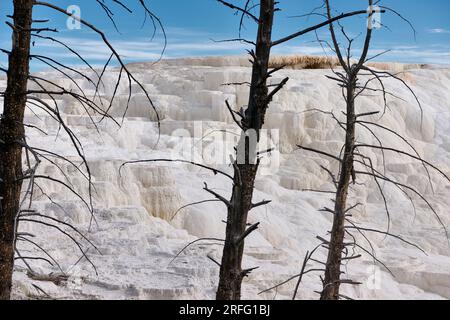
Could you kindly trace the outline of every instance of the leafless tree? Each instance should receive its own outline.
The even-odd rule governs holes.
[[[233,165],[234,170],[232,195],[230,200],[219,197],[228,209],[228,214],[225,243],[223,252],[217,296],[217,300],[239,300],[241,296],[241,290],[242,280],[256,268],[243,270],[242,265],[245,239],[258,228],[259,222],[249,226],[247,220],[249,212],[255,208],[269,204],[271,201],[263,201],[259,203],[252,203],[255,182],[261,157],[266,153],[259,149],[260,133],[265,121],[267,110],[273,98],[288,82],[290,78],[284,78],[280,83],[273,85],[268,85],[268,79],[284,67],[269,70],[269,62],[272,48],[325,26],[333,22],[356,15],[365,14],[366,10],[355,11],[328,18],[324,22],[292,34],[278,40],[271,39],[275,13],[280,10],[277,6],[277,2],[273,0],[259,0],[259,15],[252,14],[253,8],[257,6],[246,0],[244,7],[238,7],[230,3],[218,0],[223,4],[242,14],[241,22],[246,16],[258,24],[258,28],[255,49],[250,51],[252,67],[252,78],[250,84],[250,92],[248,106],[244,113],[237,113],[226,103],[236,123],[242,131],[241,138],[237,147],[237,157]],[[211,193],[210,189],[205,189]]]
[[[217,0],[221,4],[233,10],[241,17],[239,28],[240,32],[246,19],[256,24],[258,29],[256,40],[252,41],[241,37],[241,32],[238,38],[224,41],[237,41],[249,44],[255,48],[248,51],[252,68],[252,77],[250,82],[235,85],[250,85],[250,91],[247,109],[237,112],[227,101],[226,106],[236,124],[241,131],[239,143],[236,147],[236,154],[232,161],[233,175],[202,164],[178,159],[153,159],[130,162],[125,164],[153,162],[178,162],[187,163],[226,177],[232,181],[232,194],[230,199],[218,193],[205,184],[203,189],[214,198],[207,201],[221,201],[227,208],[226,232],[225,239],[215,239],[224,243],[223,253],[221,263],[217,263],[220,267],[220,276],[216,299],[221,300],[240,300],[242,280],[257,268],[243,269],[242,262],[246,238],[259,227],[259,223],[248,225],[248,215],[251,210],[269,204],[271,201],[253,202],[254,185],[261,159],[269,150],[259,150],[260,134],[264,124],[267,110],[274,96],[285,86],[289,79],[285,78],[279,84],[269,85],[268,80],[277,72],[284,68],[280,67],[270,70],[269,63],[272,48],[319,29],[342,19],[367,13],[366,9],[341,14],[330,19],[326,19],[321,23],[299,31],[277,40],[272,39],[272,33],[275,12],[279,11],[276,0],[261,0],[257,2],[249,0],[245,0],[243,7],[229,1]],[[206,202],[205,201],[189,204],[193,205]]]
[[[331,43],[320,39],[316,33],[318,43],[332,51],[336,55],[342,71],[329,64],[334,76],[326,76],[331,80],[336,81],[341,89],[346,105],[346,111],[342,114],[347,118],[343,121],[332,111],[317,109],[306,110],[306,112],[318,113],[331,117],[345,133],[345,141],[340,154],[336,155],[310,147],[298,146],[301,150],[314,153],[339,164],[339,171],[336,176],[328,167],[320,166],[329,176],[337,191],[312,190],[333,195],[334,209],[326,207],[319,211],[333,214],[333,227],[330,233],[330,240],[317,236],[320,244],[306,254],[300,273],[270,288],[263,290],[260,294],[275,290],[295,280],[297,281],[293,296],[295,300],[304,276],[310,273],[325,273],[325,277],[321,277],[324,290],[317,292],[323,300],[353,299],[340,293],[340,285],[360,285],[361,283],[343,277],[342,265],[360,258],[364,255],[369,255],[375,263],[380,265],[392,274],[387,265],[377,258],[373,245],[368,236],[370,234],[380,234],[394,239],[423,252],[421,248],[401,235],[390,233],[391,215],[383,185],[385,183],[391,184],[402,192],[410,201],[415,212],[414,198],[418,198],[425,203],[443,229],[448,240],[447,229],[431,202],[420,192],[415,187],[402,183],[387,175],[386,158],[387,153],[395,153],[418,162],[424,169],[432,190],[431,170],[435,171],[447,181],[450,181],[446,174],[433,164],[423,159],[417,150],[407,138],[375,120],[370,120],[370,116],[383,116],[388,110],[388,96],[397,99],[402,99],[394,93],[388,91],[384,82],[387,78],[394,79],[400,82],[410,91],[417,103],[423,116],[421,103],[412,88],[397,74],[386,71],[380,71],[368,66],[368,62],[389,51],[369,57],[369,52],[374,23],[381,23],[373,20],[374,14],[390,12],[408,23],[415,34],[414,26],[398,12],[390,8],[380,5],[376,8],[373,1],[369,0],[368,26],[361,56],[358,60],[352,59],[352,48],[356,39],[350,37],[341,23],[337,21],[344,39],[347,43],[345,50],[341,48],[333,22],[329,24]],[[388,222],[387,231],[362,226],[352,218],[352,212],[363,205],[359,203],[349,205],[347,200],[352,184],[357,184],[357,176],[368,176],[374,181],[381,195]],[[378,93],[384,98],[381,110],[363,113],[357,113],[355,101],[367,92]],[[383,131],[401,140],[412,151],[406,152],[396,148],[387,147],[378,134]],[[356,134],[359,129],[365,130],[377,141],[378,145],[371,145],[357,141]],[[379,152],[383,160],[383,168],[375,168],[373,159],[363,153],[364,148]],[[325,15],[314,10],[313,14],[333,20],[330,0],[325,0],[323,5],[317,9],[326,9]],[[314,256],[322,247],[328,250],[328,261],[317,260]],[[358,243],[356,235],[360,235],[368,247]],[[361,82],[362,75],[367,79]],[[363,169],[356,170],[358,166]]]
[[[40,184],[41,180],[56,183],[69,190],[84,203],[94,219],[92,198],[93,186],[90,169],[80,141],[69,125],[65,123],[58,105],[58,97],[68,96],[81,105],[91,117],[92,123],[96,125],[93,115],[109,119],[120,125],[109,113],[122,78],[126,79],[131,92],[131,85],[136,84],[146,96],[150,107],[158,113],[149,95],[142,84],[130,71],[122,58],[109,41],[107,35],[95,25],[66,11],[57,5],[55,1],[48,2],[33,0],[12,0],[14,12],[6,23],[12,30],[11,50],[1,49],[9,58],[8,69],[1,69],[7,76],[7,86],[5,91],[0,93],[5,100],[0,126],[0,300],[10,299],[14,261],[19,259],[31,270],[30,261],[41,260],[53,265],[57,263],[44,247],[35,242],[33,234],[20,233],[18,227],[21,222],[34,223],[57,230],[72,240],[79,249],[83,258],[90,262],[85,245],[93,245],[86,236],[73,226],[33,209],[32,202],[34,193],[38,190],[52,201]],[[85,57],[67,43],[58,39],[56,35],[58,30],[49,25],[52,21],[32,19],[34,7],[42,7],[75,20],[98,36],[111,54],[101,71],[94,69]],[[47,150],[45,146],[33,146],[27,142],[25,127],[45,132],[45,128],[24,123],[25,110],[31,106],[40,109],[53,119],[68,136],[80,159],[80,163],[76,163],[60,154]],[[75,58],[80,60],[91,72],[82,73],[50,56],[32,54],[32,43],[37,40],[52,41],[70,52]],[[30,60],[40,61],[72,83],[79,90],[74,90],[63,86],[50,78],[44,78],[30,73]],[[100,10],[104,12],[109,20],[117,27],[114,18],[115,7],[132,14],[131,1],[113,0],[108,1],[96,0]],[[103,79],[108,67],[116,64],[120,72],[115,84],[116,89],[112,97],[108,98],[101,95]],[[62,162],[68,164],[85,179],[88,190],[88,196],[83,196],[70,182],[60,164]],[[38,168],[43,161],[58,168],[67,179],[59,179],[55,177],[39,175]],[[146,19],[152,22],[153,28],[163,30],[161,22],[151,11],[144,0],[135,0],[138,7],[144,11]],[[43,253],[43,257],[28,257],[21,254],[17,242],[25,242],[36,247]],[[95,90],[95,95],[89,95],[78,85],[74,75],[78,76],[89,82]],[[28,83],[33,83],[35,89],[29,89]],[[128,108],[127,104],[124,114]]]
[[[340,155],[334,155],[320,150],[299,146],[303,150],[321,155],[339,163],[339,171],[337,175],[333,174],[331,170],[324,168],[330,176],[336,188],[334,201],[334,209],[326,208],[322,210],[333,215],[333,224],[329,241],[321,238],[322,245],[329,250],[327,261],[322,263],[325,267],[325,275],[323,279],[323,290],[320,294],[322,300],[337,300],[345,297],[340,294],[341,284],[358,285],[358,282],[344,278],[341,268],[343,261],[353,260],[362,256],[349,248],[357,248],[365,254],[369,254],[378,262],[387,268],[381,261],[377,260],[373,252],[356,243],[356,237],[351,233],[356,231],[360,234],[371,244],[366,234],[371,233],[376,233],[391,237],[423,251],[420,247],[398,235],[392,234],[390,230],[390,211],[382,185],[383,182],[392,184],[399,189],[412,201],[410,193],[424,201],[442,226],[446,230],[438,214],[429,201],[418,191],[414,187],[398,182],[394,179],[387,176],[386,168],[378,169],[373,165],[374,161],[364,153],[365,148],[381,152],[384,160],[386,153],[396,153],[417,161],[424,167],[431,183],[430,170],[435,170],[448,181],[450,180],[439,168],[424,160],[410,142],[404,137],[392,130],[376,122],[367,120],[370,116],[383,115],[387,110],[387,95],[399,98],[394,94],[389,92],[383,82],[387,78],[392,78],[402,82],[414,96],[422,112],[420,101],[408,84],[398,76],[386,71],[377,71],[366,64],[375,57],[369,57],[369,51],[373,33],[373,16],[379,8],[391,11],[403,18],[400,14],[386,7],[374,8],[374,0],[368,0],[369,7],[368,16],[368,25],[361,55],[356,61],[351,58],[352,46],[355,40],[349,37],[342,24],[340,30],[348,43],[344,55],[339,43],[333,23],[330,24],[331,45],[325,42],[337,56],[342,70],[333,70],[334,76],[328,78],[336,81],[341,89],[346,105],[346,109],[344,113],[346,120],[341,122],[334,113],[321,110],[314,110],[331,116],[345,132],[345,142]],[[361,204],[348,205],[348,197],[351,184],[356,184],[358,175],[370,176],[376,184],[381,195],[388,219],[387,231],[376,230],[371,228],[364,228],[351,219],[351,212]],[[356,110],[355,103],[358,97],[369,91],[378,92],[383,96],[384,104],[381,111],[377,110],[372,112],[360,113]],[[377,129],[386,131],[401,139],[408,147],[412,149],[412,153],[385,146],[386,141],[382,141],[377,134]],[[358,129],[366,130],[378,141],[379,145],[370,145],[357,141],[356,134]],[[332,19],[332,12],[329,0],[325,0],[326,13],[327,19]],[[367,81],[361,82],[359,77],[364,75],[370,77]],[[372,86],[372,82],[377,82],[380,88]],[[356,170],[359,166],[363,170]]]

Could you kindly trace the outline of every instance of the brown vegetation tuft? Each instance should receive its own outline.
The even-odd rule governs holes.
[[[334,57],[312,56],[292,55],[290,56],[275,56],[270,58],[270,68],[277,68],[283,66],[288,69],[328,69],[331,67],[339,67],[339,61]],[[388,71],[397,73],[415,69],[423,69],[428,66],[425,64],[407,64],[388,62],[371,62],[366,65],[368,66],[380,70]]]
[[[270,68],[277,68],[283,66],[290,69],[326,69],[330,68],[330,66],[334,67],[338,65],[338,62],[336,58],[327,57],[311,56],[275,56],[270,59]]]

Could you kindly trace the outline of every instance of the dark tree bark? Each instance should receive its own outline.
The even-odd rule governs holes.
[[[110,43],[105,33],[94,25],[78,17],[74,17],[63,8],[51,3],[34,0],[13,0],[13,22],[6,22],[12,29],[12,48],[10,52],[2,49],[9,57],[9,65],[7,70],[1,68],[1,72],[7,72],[7,88],[2,94],[4,101],[3,113],[0,122],[0,300],[10,299],[15,254],[20,255],[20,249],[16,245],[16,241],[31,242],[28,235],[17,235],[18,226],[21,221],[36,223],[57,229],[75,243],[85,258],[96,270],[95,266],[87,256],[79,241],[61,229],[59,225],[64,225],[83,238],[85,242],[97,249],[77,228],[63,221],[49,217],[31,208],[34,187],[41,189],[35,182],[36,178],[49,180],[62,185],[70,191],[85,204],[90,213],[93,214],[92,192],[93,188],[91,172],[79,140],[66,123],[59,112],[56,96],[67,96],[80,103],[87,112],[110,119],[120,126],[120,124],[108,114],[109,110],[104,111],[105,104],[97,102],[96,98],[106,69],[114,59],[120,67],[120,74],[115,84],[117,89],[122,75],[126,75],[130,87],[135,83],[145,95],[150,106],[156,113],[159,127],[159,115],[148,93],[140,81],[134,77],[119,54]],[[103,71],[100,75],[82,55],[65,43],[50,36],[42,36],[41,33],[51,32],[55,29],[39,25],[47,21],[32,21],[33,6],[45,7],[65,16],[77,20],[85,27],[101,38],[105,47],[112,53],[104,66]],[[80,166],[74,164],[71,160],[43,148],[31,147],[26,143],[24,117],[27,103],[43,110],[52,118],[69,137],[86,171],[85,173]],[[87,182],[88,190],[88,200],[63,181],[52,177],[37,176],[36,172],[40,162],[45,161],[61,169],[57,164],[41,153],[50,153],[74,167]],[[85,75],[50,57],[30,54],[31,37],[43,40],[49,40],[62,46],[87,66],[96,76]],[[29,74],[30,62],[33,58],[42,62],[63,75],[65,79],[76,84],[75,80],[66,70],[74,71],[90,83],[95,91],[94,97],[87,97],[80,86],[77,90],[68,89],[55,83],[51,80]],[[144,0],[136,0],[154,28],[160,27],[165,37],[165,32],[160,20],[149,9]],[[101,1],[95,1],[115,26],[110,7]],[[43,94],[55,102],[54,108],[38,96]],[[27,90],[27,81],[33,82],[40,89],[34,90]],[[120,2],[120,7],[127,12],[132,12],[125,2]],[[25,150],[27,161],[22,164],[22,150]],[[109,100],[110,105],[114,103],[115,93]],[[22,188],[23,181],[27,182],[28,188]],[[25,258],[20,259],[31,269]],[[50,90],[46,89],[48,84],[54,87]],[[20,206],[27,203],[27,209]],[[46,132],[40,128],[36,127],[39,131]],[[38,25],[32,28],[33,22]],[[123,117],[128,109],[127,104]],[[47,255],[47,251],[39,247]],[[34,158],[29,161],[31,154]]]
[[[4,97],[4,109],[0,124],[0,195],[1,199],[0,216],[0,300],[10,300],[14,262],[16,223],[16,218],[19,212],[20,198],[22,183],[22,150],[21,143],[24,139],[24,127],[23,122],[26,103],[27,82],[29,74],[30,32],[32,21],[32,14],[33,0],[14,0],[14,24],[12,50],[9,56],[8,81]]]
[[[332,22],[330,25],[330,32],[334,48],[345,75],[343,82],[345,86],[346,116],[346,136],[343,157],[341,161],[339,176],[339,180],[336,193],[333,223],[330,240],[328,245],[329,249],[323,284],[323,290],[321,294],[321,300],[339,300],[340,296],[341,276],[341,267],[344,248],[345,231],[348,192],[351,181],[355,182],[355,172],[354,168],[355,148],[356,143],[355,136],[357,117],[355,110],[356,91],[358,84],[358,75],[366,60],[370,45],[372,34],[372,28],[370,24],[368,26],[363,50],[360,58],[358,62],[351,65],[349,56],[346,63],[341,52]],[[329,0],[324,1],[326,3],[328,19],[332,18]],[[372,8],[373,0],[368,0],[369,8]],[[373,12],[370,10],[368,19],[371,19]],[[349,42],[348,52],[350,52],[352,41]]]
[[[395,75],[385,71],[376,71],[366,66],[366,62],[373,59],[368,57],[374,27],[373,14],[391,11],[406,21],[400,14],[386,7],[374,7],[374,0],[368,0],[369,5],[367,30],[361,55],[358,61],[353,63],[351,57],[352,44],[355,39],[351,39],[341,26],[341,31],[348,41],[346,60],[343,55],[332,23],[329,24],[333,50],[336,54],[343,71],[333,71],[335,77],[330,77],[340,85],[346,104],[346,123],[342,123],[332,114],[334,118],[346,132],[345,144],[343,150],[345,155],[337,157],[318,150],[309,149],[318,154],[325,155],[340,162],[339,178],[335,179],[334,175],[330,173],[334,182],[338,179],[334,210],[326,208],[325,212],[330,212],[334,215],[330,241],[321,239],[324,245],[328,246],[328,258],[326,263],[321,300],[338,300],[343,297],[340,293],[341,284],[359,285],[361,283],[347,279],[341,279],[343,273],[341,269],[342,261],[361,257],[354,254],[349,257],[346,246],[352,245],[361,249],[384,267],[392,274],[391,270],[374,256],[372,244],[365,234],[370,233],[382,234],[400,241],[423,252],[426,252],[415,244],[405,239],[401,236],[390,233],[390,213],[385,193],[379,181],[385,181],[396,187],[408,197],[413,204],[413,200],[406,191],[410,191],[420,198],[434,214],[443,228],[448,239],[448,235],[445,225],[437,212],[426,198],[414,188],[386,176],[386,167],[384,163],[384,173],[376,169],[371,158],[360,151],[367,148],[374,150],[382,151],[383,163],[385,156],[385,152],[395,152],[420,162],[424,167],[429,179],[430,186],[433,186],[428,168],[431,168],[440,174],[446,181],[450,182],[448,176],[436,166],[424,160],[410,142],[404,137],[392,130],[377,123],[362,118],[382,113],[379,111],[375,111],[364,113],[355,112],[355,100],[367,90],[381,93],[384,101],[383,115],[387,108],[386,87],[383,82],[383,78],[392,78],[402,82],[415,98],[422,114],[423,110],[420,102],[417,96],[409,85]],[[350,183],[356,183],[357,174],[371,177],[377,185],[383,200],[388,220],[387,231],[361,227],[355,222],[350,219],[350,212],[358,206],[348,206],[347,200]],[[409,147],[413,150],[415,154],[411,154],[395,148],[385,147],[384,142],[371,127],[375,127],[398,137]],[[357,125],[368,131],[378,141],[379,145],[373,145],[357,142],[356,137]],[[356,237],[348,230],[357,230],[367,241],[372,248],[372,253],[356,243]],[[367,72],[374,77],[369,79],[364,83],[359,83],[358,78],[362,71]],[[330,1],[325,0],[328,18],[332,21]],[[368,87],[373,80],[379,83],[380,89]],[[362,170],[354,170],[355,163],[362,166]],[[344,239],[347,234],[352,241],[346,244]],[[351,225],[346,225],[347,221]]]
[[[346,91],[347,107],[347,112],[345,151],[341,165],[340,178],[336,193],[333,224],[329,246],[329,250],[324,281],[324,287],[321,297],[322,300],[339,300],[339,295],[342,257],[344,248],[345,225],[348,191],[351,180],[354,175],[354,160],[355,138],[356,115],[355,114],[355,89],[357,81],[356,75],[351,74],[348,80]]]
[[[240,124],[235,118],[232,110],[233,117],[242,130],[242,135],[237,150],[237,159],[234,165],[234,182],[232,196],[230,201],[222,200],[228,207],[228,214],[225,244],[222,260],[217,298],[219,300],[239,300],[241,296],[241,287],[243,278],[253,270],[242,270],[242,262],[245,238],[258,228],[258,224],[248,227],[247,220],[249,211],[256,206],[267,204],[267,201],[257,205],[252,205],[252,200],[255,180],[258,170],[258,153],[257,144],[260,138],[260,132],[264,124],[266,112],[273,97],[282,89],[290,78],[286,78],[270,92],[267,83],[272,74],[282,68],[269,71],[269,63],[272,47],[279,45],[328,25],[333,22],[349,17],[366,13],[365,9],[332,17],[321,23],[297,32],[278,40],[272,41],[272,32],[277,1],[273,0],[259,0],[260,13],[258,18],[248,11],[250,2],[243,8],[239,8],[232,4],[222,0],[217,0],[223,4],[247,16],[258,23],[258,32],[255,47],[255,51],[251,51],[253,66],[248,107]]]
[[[256,50],[253,54],[253,68],[248,107],[241,125],[243,132],[238,148],[238,158],[234,165],[234,182],[232,196],[228,208],[228,214],[225,244],[223,252],[217,296],[217,300],[240,300],[242,280],[251,270],[242,270],[242,261],[246,236],[256,229],[257,225],[247,229],[247,222],[248,214],[252,207],[254,184],[258,169],[257,150],[257,144],[251,142],[247,134],[256,134],[257,141],[263,125],[266,111],[270,102],[267,84],[272,38],[272,31],[275,7],[275,0],[260,0],[260,15],[258,23],[258,32],[256,46]]]

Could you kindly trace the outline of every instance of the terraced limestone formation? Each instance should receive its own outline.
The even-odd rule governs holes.
[[[149,63],[133,64],[131,68],[143,82],[163,117],[159,142],[155,117],[140,94],[133,95],[128,113],[120,129],[110,121],[99,122],[100,134],[96,131],[84,109],[67,98],[60,101],[65,120],[80,137],[92,170],[96,192],[94,196],[96,222],[89,228],[91,219],[82,203],[59,185],[43,182],[42,188],[63,207],[50,203],[46,195],[36,191],[34,207],[49,215],[74,224],[86,233],[102,254],[90,247],[88,255],[98,269],[98,277],[92,267],[80,254],[70,241],[54,230],[24,223],[20,229],[39,235],[38,241],[54,255],[69,278],[61,284],[30,279],[21,262],[16,267],[14,292],[15,298],[35,298],[43,295],[33,285],[37,285],[53,298],[204,299],[213,298],[218,280],[218,268],[207,256],[220,259],[221,247],[218,241],[205,241],[191,247],[174,260],[175,255],[188,243],[201,237],[223,238],[225,210],[220,203],[210,202],[177,211],[183,205],[209,198],[202,188],[204,182],[227,197],[230,192],[230,182],[191,165],[168,163],[152,163],[126,166],[119,175],[120,164],[130,160],[194,156],[198,160],[216,150],[223,160],[203,158],[224,171],[230,170],[227,164],[228,154],[221,153],[220,147],[233,145],[235,127],[225,105],[227,99],[236,110],[245,106],[249,94],[245,86],[222,84],[249,81],[250,70],[242,58],[200,58],[164,61],[154,65]],[[303,144],[335,154],[341,149],[342,133],[335,121],[323,114],[307,112],[312,109],[334,110],[338,116],[343,105],[339,89],[324,77],[330,70],[299,70],[294,68],[278,73],[273,82],[288,76],[292,79],[271,105],[265,128],[274,130],[265,142],[277,148],[256,182],[256,200],[271,199],[271,204],[252,213],[250,222],[261,222],[261,228],[249,238],[244,264],[249,267],[261,266],[244,282],[244,298],[291,298],[295,282],[263,295],[257,293],[298,273],[306,252],[318,244],[317,235],[325,237],[331,225],[331,215],[317,211],[330,203],[327,194],[305,191],[312,189],[329,190],[332,186],[328,174],[319,167],[332,165],[328,160],[297,149],[296,144]],[[368,256],[348,263],[349,277],[364,284],[358,287],[345,286],[343,293],[354,298],[387,299],[450,298],[450,248],[444,233],[433,215],[419,199],[415,201],[415,213],[407,196],[386,183],[384,188],[392,215],[392,232],[420,245],[429,256],[396,240],[379,235],[370,235],[378,257],[393,271],[394,277]],[[450,175],[450,94],[442,88],[450,88],[450,70],[443,68],[411,68],[405,78],[423,102],[424,114],[422,127],[420,113],[407,89],[395,81],[387,81],[386,86],[405,100],[389,98],[389,110],[379,123],[409,138],[420,154]],[[434,191],[428,186],[426,173],[421,166],[395,154],[388,154],[386,167],[390,174],[416,187],[432,201],[446,225],[450,225],[450,188],[433,173]],[[29,142],[35,146],[43,146],[78,161],[69,141],[49,116],[38,109],[27,110],[27,122],[45,129],[50,135],[44,135],[30,127],[27,131]],[[362,179],[353,187],[351,201],[364,203],[355,214],[355,219],[368,227],[385,229],[387,221],[381,197],[374,183]],[[305,276],[298,298],[318,298],[314,291],[321,289],[319,275],[311,273]],[[359,98],[360,112],[379,110],[383,97],[369,95]],[[111,113],[120,120],[128,97],[128,90],[122,85]],[[73,167],[62,165],[73,183],[86,195],[85,183]],[[114,89],[111,85],[119,70],[109,70],[101,95],[110,96]],[[379,135],[389,146],[404,148],[403,142],[387,132],[379,131]],[[36,262],[34,268],[41,274],[60,273],[58,268]],[[62,177],[61,172],[47,162],[40,167],[42,174]],[[369,144],[377,144],[370,133],[360,130],[358,139]],[[78,82],[91,96],[95,92],[79,77]],[[369,153],[378,165],[382,165],[381,153]],[[36,249],[21,243],[22,250],[37,253]],[[324,260],[326,252],[319,252],[317,259]],[[57,74],[47,73],[47,77],[57,80]],[[5,87],[5,81],[0,79],[0,87]]]

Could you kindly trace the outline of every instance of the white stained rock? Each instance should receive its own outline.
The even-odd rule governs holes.
[[[211,195],[202,190],[204,182],[228,199],[232,181],[191,165],[170,163],[151,163],[128,165],[117,171],[125,161],[165,158],[193,154],[198,158],[220,142],[220,137],[236,129],[225,105],[227,99],[235,110],[245,109],[248,102],[248,87],[239,85],[221,86],[225,83],[249,81],[250,71],[245,57],[214,57],[163,61],[156,65],[140,63],[130,65],[149,93],[161,114],[161,132],[157,129],[155,116],[139,87],[133,86],[129,110],[121,129],[107,120],[99,123],[100,135],[82,107],[69,98],[62,101],[63,117],[82,142],[93,175],[95,216],[94,222],[85,205],[71,193],[55,183],[41,181],[42,189],[59,204],[52,204],[43,193],[36,191],[34,207],[45,214],[75,224],[101,250],[102,256],[85,242],[89,257],[98,266],[99,276],[95,276],[91,265],[84,259],[74,266],[80,255],[73,243],[55,230],[23,223],[23,230],[37,235],[40,243],[47,245],[70,276],[69,285],[61,287],[39,282],[39,286],[55,298],[142,299],[213,299],[218,275],[217,266],[208,259],[207,254],[220,261],[222,246],[218,241],[202,241],[188,248],[172,261],[182,248],[199,237],[224,238],[226,209],[220,201],[184,208],[171,220],[179,208],[189,203],[211,199]],[[282,70],[272,82],[290,76],[289,84],[275,98],[268,111],[265,128],[279,130],[279,142],[272,135],[268,143],[279,147],[276,166],[267,168],[256,182],[255,201],[272,200],[270,206],[258,208],[251,214],[250,222],[261,222],[260,229],[249,238],[244,264],[250,267],[261,266],[244,284],[244,298],[273,298],[272,294],[259,297],[257,293],[298,273],[305,254],[318,244],[316,236],[326,237],[332,221],[331,215],[317,210],[332,206],[329,194],[301,191],[307,189],[333,189],[329,175],[320,168],[321,164],[337,174],[338,166],[336,162],[297,148],[300,143],[339,156],[345,133],[327,114],[311,112],[314,108],[332,112],[342,121],[344,105],[339,87],[324,77],[330,70]],[[396,240],[368,234],[380,259],[395,272],[395,278],[378,265],[375,273],[382,281],[375,287],[369,285],[373,275],[373,260],[368,256],[348,263],[349,278],[365,283],[357,288],[346,286],[343,294],[356,298],[381,299],[410,299],[449,298],[450,256],[444,230],[423,200],[408,192],[414,203],[402,191],[386,182],[380,185],[386,193],[392,221],[392,232],[416,243],[430,253],[428,257]],[[374,116],[367,119],[388,127],[406,138],[424,158],[450,173],[450,94],[445,88],[450,86],[450,72],[442,68],[414,70],[410,65],[406,79],[421,100],[423,115],[408,89],[398,82],[388,80],[386,87],[406,101],[389,98],[385,117]],[[431,172],[434,194],[421,164],[394,152],[386,152],[384,161],[380,151],[363,150],[381,171],[385,167],[389,175],[425,194],[445,223],[449,225],[450,187],[438,174]],[[354,213],[354,219],[365,226],[385,230],[387,226],[387,216],[378,185],[366,177],[359,177],[348,198],[351,204],[364,203]],[[26,121],[46,128],[50,136],[44,136],[32,128],[27,129],[28,143],[61,153],[79,164],[79,159],[66,134],[62,132],[57,138],[58,126],[46,115],[33,107],[39,116],[39,120],[29,110]],[[28,298],[36,294],[19,262],[15,278],[15,297]],[[121,81],[111,113],[120,123],[128,98],[127,82]],[[359,99],[357,105],[359,113],[383,110],[383,98],[370,95]],[[403,141],[390,132],[374,128],[386,146],[414,153]],[[318,274],[306,276],[299,296],[306,299],[316,298],[313,292],[320,289]],[[87,182],[76,169],[66,164],[61,167],[83,195],[87,195]],[[100,91],[104,102],[113,94],[118,70],[109,70]],[[358,127],[357,140],[374,146],[379,144],[369,131]],[[44,162],[39,171],[63,179],[63,175],[49,163]],[[44,75],[75,90],[74,85],[59,79],[57,74],[49,72]],[[293,287],[280,288],[278,298],[290,298]],[[38,269],[45,273],[59,271],[37,261]],[[78,84],[93,94],[90,84],[80,78]],[[20,243],[22,248],[38,254],[37,248]],[[318,260],[326,260],[326,251],[318,251]],[[231,173],[230,166],[225,163],[216,166]],[[6,84],[0,79],[0,88]],[[205,137],[210,131],[219,131]],[[365,240],[357,236],[364,246]]]

